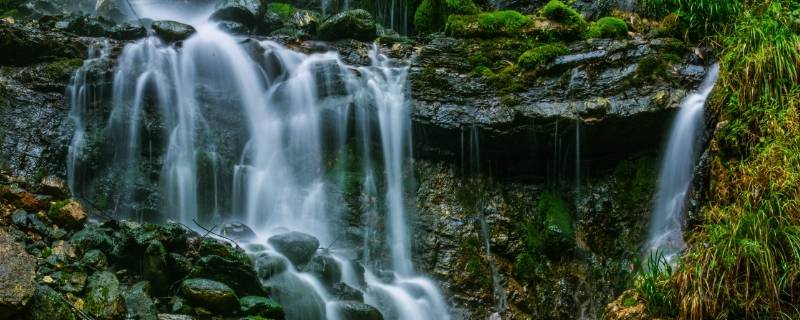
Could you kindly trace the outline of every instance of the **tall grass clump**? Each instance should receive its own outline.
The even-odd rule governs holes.
[[[673,274],[673,268],[663,255],[659,252],[655,252],[646,258],[645,264],[641,269],[642,271],[635,277],[635,288],[646,302],[647,312],[651,315],[666,316],[673,317],[676,315],[674,287],[670,281]]]
[[[690,31],[688,35],[697,39],[710,34],[721,31],[720,28],[734,20],[743,10],[744,0],[641,0],[638,11],[648,17],[659,19],[671,13],[675,13],[679,16],[681,20],[687,24]]]

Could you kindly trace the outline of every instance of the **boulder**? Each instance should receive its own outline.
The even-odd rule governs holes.
[[[96,270],[100,270],[105,269],[108,265],[108,261],[106,256],[101,250],[93,249],[86,252],[81,259],[80,262],[82,266]]]
[[[81,228],[88,218],[87,214],[79,202],[69,199],[71,200],[66,200],[52,203],[50,208],[48,211],[48,218],[60,226],[69,229],[77,229]]]
[[[122,291],[118,280],[114,273],[107,271],[97,271],[89,277],[86,298],[85,310],[97,318],[106,319],[124,319],[126,314],[125,300],[122,295]]]
[[[332,285],[329,289],[330,293],[334,297],[338,300],[343,300],[356,301],[363,302],[363,293],[360,291],[344,283],[340,282]]]
[[[320,25],[318,31],[318,38],[325,40],[333,40],[349,38],[364,41],[370,41],[374,40],[377,34],[377,30],[375,22],[371,14],[365,10],[361,9],[356,9],[342,12],[331,17]]]
[[[114,39],[119,40],[136,40],[147,36],[147,30],[143,27],[141,23],[135,22],[128,22],[120,24],[114,26],[108,30],[108,36]]]
[[[265,295],[266,293],[253,267],[252,263],[243,263],[240,261],[227,259],[214,255],[202,256],[194,265],[189,277],[200,278],[204,278],[222,282],[231,287],[238,294],[243,296],[250,295]]]
[[[231,34],[236,35],[246,35],[250,34],[251,30],[246,26],[242,24],[237,22],[227,21],[222,21],[218,23],[219,29]]]
[[[274,247],[279,252],[288,258],[294,265],[303,265],[309,261],[319,247],[319,240],[313,236],[300,232],[290,232],[273,236],[268,239],[268,243]]]
[[[216,21],[225,21],[236,22],[248,27],[248,28],[253,27],[259,14],[260,8],[260,2],[257,0],[223,0],[216,5],[214,13],[211,15],[210,19]]]
[[[361,302],[353,301],[340,301],[336,303],[335,308],[339,313],[341,320],[383,320],[383,316],[378,309],[370,305]]]
[[[224,225],[221,231],[222,235],[226,237],[230,238],[236,241],[248,241],[252,240],[256,237],[256,233],[250,228],[244,224],[237,222],[233,222]]]
[[[340,266],[334,258],[329,254],[315,254],[312,258],[304,267],[304,271],[313,274],[325,284],[329,286],[340,281],[341,281],[342,272]]]
[[[98,0],[96,6],[95,15],[118,23],[125,22],[134,19],[135,16],[131,10],[130,6],[126,0]]]
[[[70,192],[69,188],[64,180],[56,176],[47,176],[42,179],[39,184],[38,193],[42,194],[61,198],[65,198],[69,196]]]
[[[0,318],[5,319],[22,310],[28,301],[34,294],[36,290],[35,274],[36,272],[36,265],[34,257],[26,252],[22,244],[15,242],[13,238],[4,229],[0,229]]]
[[[113,24],[108,22],[104,19],[96,17],[86,16],[80,16],[68,21],[65,30],[74,34],[83,36],[98,37],[106,36],[110,28],[112,28]]]
[[[124,297],[127,314],[127,319],[148,320],[158,320],[158,311],[155,304],[151,298],[150,293],[150,283],[146,281],[142,281],[135,284],[128,289],[125,294]]]
[[[235,293],[230,287],[223,283],[206,279],[193,278],[182,281],[180,292],[192,305],[204,307],[214,312],[221,314],[230,314],[239,310],[239,302]]]
[[[164,296],[168,295],[169,287],[170,283],[167,260],[167,251],[159,240],[155,240],[145,249],[143,260],[143,279],[150,282],[153,293],[157,296]]]
[[[192,268],[192,264],[190,260],[184,256],[176,253],[169,253],[167,256],[167,263],[170,276],[173,280],[181,279],[185,277],[191,272]]]
[[[35,288],[34,293],[23,313],[24,319],[31,320],[75,320],[80,319],[67,302],[60,294],[48,286],[40,285]]]
[[[193,26],[174,21],[164,20],[162,21],[155,21],[152,23],[152,27],[155,33],[163,40],[167,42],[173,42],[182,41],[193,35],[196,31]]]
[[[79,231],[72,235],[69,241],[80,252],[87,252],[93,249],[97,249],[103,252],[111,252],[114,247],[115,240],[108,234],[109,230],[94,224],[89,224]]]
[[[246,296],[239,300],[242,314],[248,316],[258,316],[270,319],[285,319],[284,311],[281,305],[275,301],[266,297],[254,296]]]
[[[260,279],[266,280],[285,271],[287,268],[287,262],[285,258],[275,255],[270,254],[265,252],[257,255],[255,259],[255,268]]]

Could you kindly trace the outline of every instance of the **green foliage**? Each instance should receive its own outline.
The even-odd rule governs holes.
[[[480,9],[476,6],[472,0],[446,0],[447,7],[450,14],[476,14],[480,12]]]
[[[741,12],[743,5],[743,0],[726,0],[722,1],[716,0],[641,0],[639,11],[646,16],[652,18],[660,18],[670,13],[675,13],[679,16],[681,20],[685,21],[691,31],[690,36],[695,39],[719,31],[720,27],[734,19]]]
[[[665,316],[672,317],[676,316],[675,295],[674,289],[670,282],[673,272],[672,267],[662,254],[658,253],[653,253],[647,260],[642,272],[638,274],[635,280],[636,289],[646,302],[647,310],[651,316]]]
[[[553,44],[544,44],[528,50],[521,55],[518,60],[518,64],[522,67],[528,69],[532,69],[549,62],[561,55],[563,55],[569,52],[566,46],[560,43],[555,43]]]
[[[55,202],[52,202],[50,207],[48,211],[48,217],[53,217],[58,216],[59,211],[72,201],[71,199],[67,199],[59,201]]]
[[[612,17],[604,17],[592,23],[591,23],[584,34],[584,38],[623,38],[627,36],[628,28],[626,22],[618,18]]]
[[[417,8],[415,12],[414,20],[415,26],[418,32],[431,32],[440,31],[447,20],[447,17],[452,14],[469,15],[479,14],[480,10],[472,0],[423,0]]]
[[[287,19],[291,17],[295,13],[295,9],[292,5],[284,3],[276,2],[272,2],[267,5],[267,12],[275,13],[282,19]]]
[[[531,254],[527,253],[523,253],[516,256],[514,260],[513,269],[514,274],[520,279],[530,281],[535,279],[537,273],[541,267],[541,266]]]
[[[584,25],[585,21],[582,15],[570,6],[558,0],[550,0],[540,11],[542,16],[555,21],[567,24],[578,25]]]
[[[539,215],[544,217],[544,224],[550,234],[557,234],[563,237],[574,239],[574,230],[572,214],[571,214],[565,201],[557,194],[553,192],[546,192],[540,198],[537,205],[537,211]]]
[[[449,35],[459,37],[485,37],[508,36],[519,36],[523,28],[529,26],[533,23],[533,19],[516,11],[509,10],[504,11],[486,12],[475,15],[450,15],[445,28],[445,32]]]
[[[484,67],[478,69],[487,79],[490,85],[491,85],[503,93],[508,93],[521,91],[524,87],[524,81],[522,78],[522,74],[523,70],[518,66],[514,64],[510,64],[496,73],[489,69]]]

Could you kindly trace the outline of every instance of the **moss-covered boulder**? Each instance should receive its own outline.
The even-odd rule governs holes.
[[[584,35],[587,38],[622,38],[627,37],[628,27],[625,21],[614,17],[603,17],[597,21],[593,22],[587,29]]]
[[[86,298],[86,311],[98,318],[115,320],[118,319],[124,319],[126,314],[125,302],[120,284],[114,273],[107,271],[97,271],[89,277]]]
[[[148,320],[158,320],[158,311],[154,302],[151,297],[150,288],[150,283],[146,281],[142,281],[135,284],[126,291],[124,296],[127,315],[127,319]]]
[[[48,218],[60,226],[70,229],[77,229],[83,226],[88,218],[87,214],[79,202],[71,199],[52,203],[47,215]]]
[[[105,252],[110,252],[114,247],[115,239],[109,234],[109,230],[94,224],[88,224],[81,230],[72,235],[69,241],[79,252],[88,252],[89,250],[96,249]]]
[[[81,319],[75,312],[68,303],[66,299],[57,292],[48,286],[38,285],[33,295],[23,313],[25,319],[30,320],[74,320]]]
[[[285,316],[284,311],[281,305],[275,301],[269,298],[258,296],[246,296],[239,299],[242,315],[251,316],[258,316],[270,319],[284,319]]]
[[[564,23],[576,25],[585,25],[585,20],[583,16],[573,8],[559,0],[550,0],[541,10],[541,14],[542,16],[552,20]]]
[[[0,318],[5,319],[20,311],[34,294],[36,287],[35,279],[36,265],[33,256],[27,253],[22,245],[14,241],[13,237],[4,230],[0,228]]]
[[[154,21],[152,24],[152,28],[157,35],[164,41],[169,42],[183,41],[193,35],[196,31],[192,26],[175,21],[166,20],[162,21]]]
[[[193,278],[182,281],[180,292],[192,305],[206,308],[211,311],[221,314],[231,314],[239,311],[240,307],[239,301],[234,291],[224,283],[206,279]]]
[[[261,3],[257,0],[225,0],[217,3],[214,12],[209,19],[216,21],[228,21],[240,23],[248,27],[253,27],[261,9]]]
[[[266,291],[261,284],[252,264],[244,264],[239,261],[226,259],[219,256],[211,255],[200,258],[194,265],[190,274],[190,277],[211,279],[225,283],[235,290],[238,295],[266,295]]]
[[[319,26],[318,37],[324,40],[333,40],[350,38],[355,40],[370,41],[375,39],[377,35],[377,28],[374,20],[372,16],[368,11],[361,9],[356,9],[342,12],[333,16],[325,21]]]

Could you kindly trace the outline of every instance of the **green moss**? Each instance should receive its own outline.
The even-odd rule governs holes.
[[[48,217],[53,217],[58,216],[59,211],[72,201],[71,199],[67,199],[65,200],[54,202],[52,202],[50,207],[48,211]]]
[[[532,255],[528,253],[523,253],[516,256],[514,260],[513,269],[514,274],[521,279],[529,281],[535,279],[538,272],[541,267],[540,265]]]
[[[294,13],[295,9],[292,5],[284,3],[276,2],[272,2],[267,5],[267,12],[275,13],[283,19],[287,19],[291,17]]]
[[[680,56],[670,53],[665,53],[645,57],[640,60],[636,71],[636,76],[637,80],[653,80],[661,78],[663,79],[667,77],[667,73],[670,65],[681,60]]]
[[[510,10],[504,10],[505,11],[486,12],[475,15],[449,15],[445,29],[445,31],[448,35],[467,38],[472,37],[485,37],[508,36],[517,37],[522,35],[522,29],[533,24],[533,19],[516,11]]]
[[[540,198],[537,205],[537,211],[539,215],[544,217],[544,223],[547,230],[551,235],[557,235],[564,238],[574,240],[574,223],[572,215],[565,201],[558,195],[552,192],[546,192]]]
[[[476,6],[472,0],[446,0],[446,2],[449,14],[476,14],[480,12],[480,9]]]
[[[590,24],[583,36],[586,38],[623,38],[627,36],[628,28],[626,22],[618,18],[612,17],[604,17]]]
[[[543,17],[562,23],[576,25],[584,25],[585,21],[582,15],[574,9],[559,0],[551,0],[540,11]]]
[[[436,0],[423,0],[417,8],[414,17],[414,23],[415,27],[418,32],[430,32],[437,31],[441,26],[443,20],[440,6],[438,6]]]
[[[70,79],[72,75],[75,70],[83,65],[83,59],[63,59],[47,64],[43,70],[49,78],[56,80],[65,81]]]
[[[522,75],[523,70],[518,66],[514,64],[510,64],[503,68],[498,73],[492,72],[490,73],[491,70],[484,69],[480,70],[487,74],[486,75],[489,84],[503,93],[509,93],[521,91],[524,87],[524,81]]]
[[[553,44],[545,44],[526,51],[518,59],[519,66],[528,69],[532,69],[549,62],[561,55],[563,55],[569,52],[566,46],[560,43]]]
[[[500,101],[502,106],[509,107],[513,107],[518,105],[521,103],[521,99],[516,95],[512,94],[506,94],[502,96],[501,97]]]

